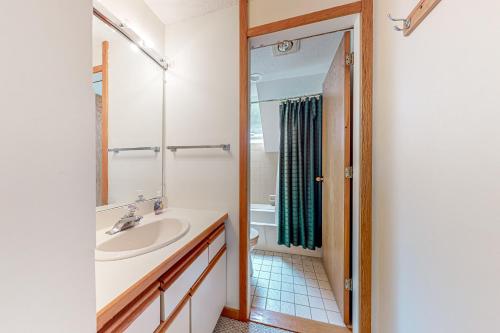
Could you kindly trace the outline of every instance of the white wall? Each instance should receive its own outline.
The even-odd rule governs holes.
[[[1,157],[0,162],[0,203],[2,218],[0,237],[0,257],[2,277],[0,287],[0,332],[95,332],[95,296],[94,273],[95,221],[95,148],[94,144],[95,120],[91,83],[91,31],[92,5],[90,0],[61,1],[51,0],[4,1],[0,14],[1,30],[0,41],[3,46],[0,56],[2,71],[0,78],[0,108],[2,115],[0,126]]]
[[[201,17],[168,26],[166,30],[166,56],[172,66],[166,73],[166,145],[191,145],[231,143],[231,153],[220,150],[181,150],[176,153],[166,151],[166,192],[169,206],[199,208],[229,211],[229,220],[226,224],[227,229],[228,261],[228,278],[227,303],[230,307],[239,308],[238,281],[238,241],[239,219],[238,202],[239,192],[238,188],[239,152],[238,148],[239,126],[238,34],[239,30],[238,7],[234,6]]]
[[[252,27],[288,18],[313,12],[349,3],[355,1],[349,0],[271,0],[249,0],[249,26]]]
[[[271,204],[270,199],[270,195],[276,195],[277,170],[279,161],[279,152],[266,152],[264,149],[264,143],[260,142],[250,143],[250,190],[251,194],[250,199],[250,203],[265,204]],[[274,112],[278,112],[275,109]]]
[[[161,20],[154,14],[146,3],[142,0],[94,0],[99,2],[104,6],[119,19],[124,22],[130,27],[142,38],[150,43],[150,47],[154,48],[159,54],[163,54],[165,43],[165,26]]]
[[[374,333],[452,332],[456,333],[497,331],[500,326],[500,248],[498,238],[500,234],[500,207],[499,200],[500,178],[500,83],[500,48],[498,41],[500,3],[495,1],[442,1],[412,35],[406,38],[394,31],[386,16],[389,12],[397,16],[403,16],[411,11],[416,2],[412,0],[375,0],[374,124],[373,160],[374,294]]]

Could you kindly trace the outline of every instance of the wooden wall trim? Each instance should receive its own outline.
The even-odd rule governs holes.
[[[101,205],[108,205],[109,182],[108,159],[108,130],[109,108],[109,63],[108,65],[109,57],[109,41],[102,41],[102,63],[101,67],[102,77],[102,111],[101,120],[102,118],[101,139],[102,144],[101,147],[102,151],[101,164]]]
[[[239,247],[239,308],[240,320],[248,322],[248,252],[249,248],[248,243],[249,239],[248,206],[248,194],[249,190],[248,183],[249,173],[248,169],[249,161],[249,130],[249,114],[248,110],[249,94],[249,86],[248,82],[249,72],[248,54],[249,50],[247,37],[248,25],[248,0],[240,0],[239,9],[239,14],[240,32],[239,36],[240,52],[239,59],[240,75],[239,80],[240,87],[239,91],[240,95],[239,144],[240,155],[239,159]]]
[[[362,5],[361,1],[351,3],[322,10],[303,15],[298,16],[254,27],[248,29],[247,36],[252,37],[263,35],[305,25],[349,15],[360,13],[362,9]]]
[[[361,92],[360,139],[361,146],[360,151],[360,197],[359,228],[360,232],[359,245],[359,333],[371,333],[372,299],[371,287],[372,281],[372,111],[373,69],[373,0],[362,0],[361,25]]]
[[[240,318],[239,310],[229,307],[225,306],[227,307],[224,307],[222,312],[222,316],[235,320],[239,320]]]
[[[240,244],[239,249],[240,275],[240,320],[248,321],[247,306],[248,260],[248,162],[248,69],[248,37],[253,37],[352,14],[361,13],[361,89],[360,140],[360,227],[359,250],[359,323],[360,333],[371,333],[371,328],[372,230],[372,105],[373,65],[373,0],[364,0],[337,7],[259,26],[248,29],[248,0],[240,0],[240,170],[240,198],[239,202],[240,214]]]

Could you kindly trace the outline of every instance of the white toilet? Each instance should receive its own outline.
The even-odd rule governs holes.
[[[250,228],[250,254],[254,248],[257,244],[258,242],[259,234],[257,230],[253,228]],[[251,257],[250,258],[250,267],[251,275],[253,275],[253,263]]]

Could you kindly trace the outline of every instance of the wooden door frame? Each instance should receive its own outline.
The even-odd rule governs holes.
[[[109,41],[102,41],[102,50],[101,54],[102,60],[101,65],[93,66],[93,73],[102,73],[102,118],[101,135],[102,145],[101,172],[102,177],[101,182],[101,197],[102,205],[108,205],[108,188],[109,184],[108,161],[108,129],[109,95],[109,67],[108,63],[109,51]]]
[[[240,101],[239,174],[239,219],[240,223],[239,234],[239,310],[232,315],[237,315],[240,320],[249,321],[247,303],[248,289],[249,219],[248,203],[249,193],[249,82],[249,38],[353,14],[361,14],[361,63],[360,67],[361,75],[360,134],[360,161],[359,234],[359,333],[371,333],[371,291],[372,225],[372,105],[373,65],[373,0],[363,0],[263,25],[249,28],[248,23],[248,0],[240,0],[239,7],[240,76]]]

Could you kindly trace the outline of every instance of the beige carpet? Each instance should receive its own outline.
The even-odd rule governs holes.
[[[291,333],[291,332],[262,325],[250,322],[251,323],[245,323],[224,317],[220,317],[220,318],[215,328],[214,333]]]

